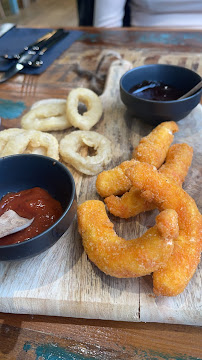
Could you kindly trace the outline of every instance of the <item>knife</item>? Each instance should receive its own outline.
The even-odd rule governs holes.
[[[61,35],[60,34],[64,33],[64,30],[62,29],[57,29],[59,30],[54,30],[45,34],[36,41],[24,47],[24,48],[20,53],[12,55],[5,54],[0,57],[4,58],[6,60],[19,60],[23,54],[27,51],[33,51],[33,54],[41,49],[47,40],[50,38],[52,39],[57,37]]]
[[[39,48],[39,52],[38,50],[34,56],[33,54],[33,58],[30,60],[28,62],[25,66],[34,67],[39,67],[43,64],[43,60],[42,62],[41,58],[49,49],[50,48],[56,44],[66,36],[70,32],[66,32],[62,31],[64,32],[60,34],[60,35],[54,38],[54,37],[52,38],[48,41],[44,43],[44,46]]]
[[[24,51],[20,57],[14,65],[9,69],[0,75],[0,83],[2,83],[6,81],[12,77],[20,71],[25,67],[40,67],[43,63],[43,61],[41,61],[41,56],[48,50],[60,41],[66,36],[67,36],[68,32],[61,29],[60,28],[60,32],[58,34],[57,32],[53,35],[46,41],[43,44],[42,49],[41,47],[36,51]]]
[[[1,25],[0,26],[0,38],[14,27],[16,26],[15,24],[11,23],[5,23]]]

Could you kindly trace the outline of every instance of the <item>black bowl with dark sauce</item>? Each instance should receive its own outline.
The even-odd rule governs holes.
[[[164,121],[179,121],[188,115],[200,102],[202,90],[200,90],[186,99],[178,99],[190,90],[201,81],[201,77],[195,72],[186,68],[174,65],[160,64],[152,64],[150,65],[146,65],[132,69],[125,73],[120,80],[120,93],[121,99],[127,108],[131,118],[138,118],[153,125],[157,125]]]
[[[129,91],[131,94],[139,98],[142,98],[146,100],[165,101],[171,101],[179,99],[180,97],[184,95],[184,90],[178,88],[174,86],[168,85],[160,81],[153,81],[155,80],[150,81],[144,80],[143,82],[132,87]]]

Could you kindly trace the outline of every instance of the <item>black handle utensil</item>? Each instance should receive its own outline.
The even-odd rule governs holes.
[[[56,39],[62,35],[63,34],[67,34],[64,29],[57,29],[59,30],[54,30],[50,32],[49,32],[41,37],[36,41],[29,45],[25,46],[23,50],[20,53],[12,55],[5,54],[1,56],[3,59],[12,61],[21,59],[22,56],[28,52],[30,54],[34,55],[42,49],[46,43],[50,40]]]
[[[46,52],[60,41],[66,36],[68,35],[68,32],[62,29],[58,29],[52,36],[50,36],[48,40],[44,41],[42,45],[40,43],[39,46],[39,50],[37,47],[37,50],[33,50],[33,45],[31,50],[24,50],[20,56],[20,58],[16,60],[15,64],[11,66],[8,70],[0,74],[0,83],[2,83],[6,81],[19,72],[25,67],[40,67],[43,63],[44,62],[40,59],[44,54]]]

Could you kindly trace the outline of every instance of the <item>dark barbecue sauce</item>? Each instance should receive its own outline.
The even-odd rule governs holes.
[[[34,219],[30,226],[16,233],[8,235],[0,239],[0,246],[5,245],[17,243],[24,241],[37,235],[44,231],[57,221],[57,220],[62,214],[62,208],[60,202],[54,199],[48,192],[41,188],[36,187],[31,189],[25,190],[15,193],[9,193],[2,198],[0,202],[0,216],[6,211],[10,209],[14,210],[18,215],[24,217],[28,219],[34,218]]]
[[[144,80],[141,84],[138,84],[132,87],[129,91],[131,94],[139,98],[150,100],[161,101],[170,101],[175,100],[184,95],[185,91],[165,84],[163,82],[155,81],[148,81]]]

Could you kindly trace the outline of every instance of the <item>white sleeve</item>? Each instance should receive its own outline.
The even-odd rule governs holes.
[[[95,0],[94,9],[94,21],[93,25],[96,27],[122,27],[123,21],[125,4],[126,0]]]

